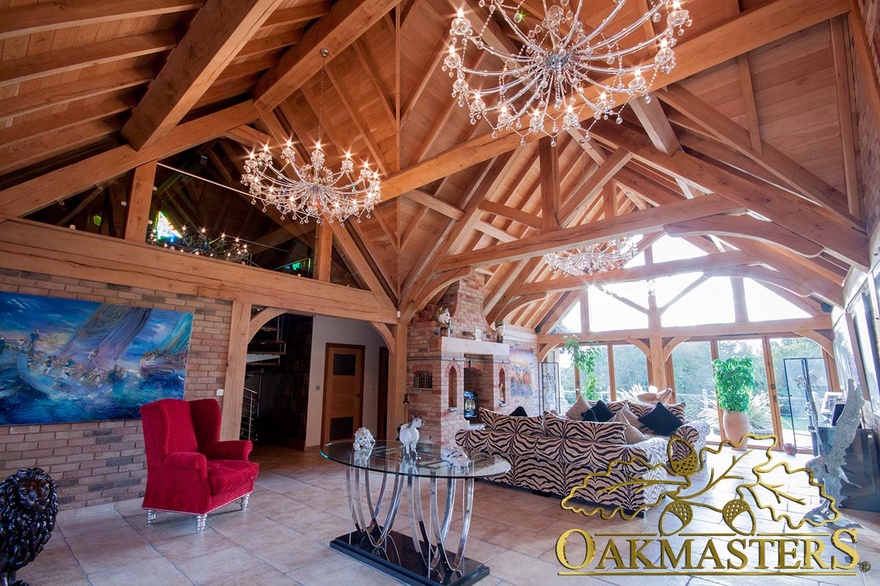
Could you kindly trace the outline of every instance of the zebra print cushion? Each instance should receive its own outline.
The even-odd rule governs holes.
[[[598,442],[612,444],[626,444],[625,425],[620,423],[608,422],[603,423],[582,421],[566,420],[564,423],[564,434],[566,439],[572,439],[583,440],[589,442]]]
[[[509,417],[513,424],[514,432],[518,434],[539,437],[544,437],[544,418],[540,416],[533,416],[531,417]]]
[[[561,438],[565,438],[565,424],[568,420],[564,418],[551,415],[545,413],[544,420],[545,435],[548,437]]]
[[[479,421],[484,424],[488,430],[495,430],[499,419],[506,416],[499,413],[494,412],[484,408],[479,408]]]
[[[544,492],[557,492],[559,487],[563,485],[565,480],[565,461],[562,455],[562,448],[565,440],[558,438],[542,438],[524,435],[519,435],[514,438],[511,448],[516,460],[513,476],[513,483],[517,486],[524,487]]]

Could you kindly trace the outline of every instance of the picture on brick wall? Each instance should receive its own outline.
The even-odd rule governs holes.
[[[193,314],[169,310],[91,302],[60,298],[0,292],[0,425],[72,422],[139,418],[139,406],[161,398],[183,398],[184,385]]]
[[[511,350],[510,355],[510,396],[532,396],[534,392],[534,383],[536,376],[537,361],[533,352],[522,350]]]

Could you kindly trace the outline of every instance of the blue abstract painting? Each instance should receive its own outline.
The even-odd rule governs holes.
[[[139,406],[160,398],[183,398],[187,361],[193,314],[168,310],[110,304],[51,297],[0,292],[0,425],[72,422],[139,418]]]

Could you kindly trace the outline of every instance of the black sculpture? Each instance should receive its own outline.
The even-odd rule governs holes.
[[[0,484],[0,586],[27,586],[27,583],[16,579],[16,572],[36,558],[50,538],[53,531],[58,510],[56,485],[50,476],[40,468],[23,469],[10,476]]]

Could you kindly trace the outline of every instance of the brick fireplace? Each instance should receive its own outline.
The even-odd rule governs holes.
[[[421,431],[423,440],[433,443],[451,444],[456,431],[471,424],[465,418],[464,391],[475,392],[480,407],[495,410],[503,409],[509,369],[509,344],[494,341],[494,333],[489,329],[482,312],[484,279],[480,274],[462,280],[450,286],[438,303],[427,307],[414,318],[410,327],[408,349],[408,411],[424,419],[425,424]],[[448,309],[452,318],[452,325],[448,332],[441,328],[436,318],[437,310]]]

